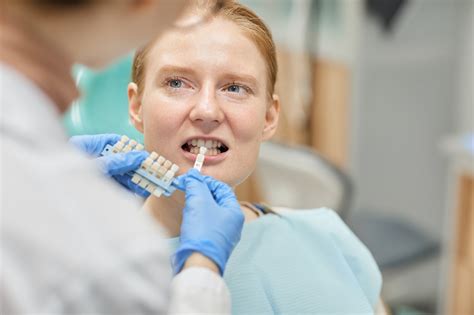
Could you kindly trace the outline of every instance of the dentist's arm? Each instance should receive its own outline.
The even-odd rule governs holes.
[[[210,177],[201,175],[198,171],[192,169],[180,179],[184,184],[186,196],[186,203],[183,212],[183,220],[181,228],[180,245],[172,258],[173,271],[177,274],[172,283],[172,297],[170,307],[170,313],[231,313],[230,294],[221,276],[231,253],[240,239],[244,218],[234,193],[229,186]]]

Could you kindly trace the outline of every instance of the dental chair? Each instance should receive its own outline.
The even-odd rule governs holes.
[[[297,209],[328,207],[338,212],[343,220],[347,218],[352,196],[352,186],[348,176],[315,151],[307,147],[285,144],[271,141],[262,143],[256,170],[256,176],[262,200],[271,205],[282,206]]]
[[[72,104],[71,109],[64,115],[64,124],[69,135],[109,133],[114,133],[126,135],[138,141],[143,141],[143,136],[129,123],[128,109],[127,86],[131,79],[131,68],[133,56],[129,55],[103,71],[94,71],[85,67],[79,66],[75,66],[73,70],[77,85],[82,93],[80,98]]]

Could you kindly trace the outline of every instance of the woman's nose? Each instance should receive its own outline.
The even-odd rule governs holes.
[[[213,88],[203,88],[198,95],[194,105],[190,112],[190,118],[193,122],[201,124],[205,127],[210,128],[214,127],[218,125],[222,122],[224,118],[224,114],[216,98],[215,92]]]

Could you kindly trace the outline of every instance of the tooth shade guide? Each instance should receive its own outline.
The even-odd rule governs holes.
[[[156,158],[157,158],[157,154],[154,152],[152,152],[145,160],[142,164],[141,167],[141,169],[145,170],[149,170],[152,166],[153,165]]]
[[[196,160],[196,161],[194,165],[194,168],[198,170],[199,171],[201,171],[203,165],[203,161],[201,161],[197,159]]]
[[[120,142],[125,143],[129,141],[129,138],[127,136],[123,135],[120,140]]]
[[[199,149],[199,153],[197,156],[193,167],[199,171],[201,171],[205,157],[206,151],[207,153],[207,148],[205,147],[200,147]]]
[[[148,157],[149,158],[146,158],[144,162],[141,164],[141,168],[144,170],[146,170],[150,168],[154,163],[153,164],[153,160]]]
[[[163,178],[164,181],[167,182],[168,182],[174,177],[175,173],[170,170],[168,171],[167,171]]]
[[[132,178],[132,181],[133,183],[138,185],[141,180],[141,179],[140,175],[136,174],[134,174]]]
[[[119,153],[118,152],[122,151],[122,150],[124,146],[125,145],[121,142],[119,142],[113,147],[112,151],[115,153]]]
[[[131,177],[132,182],[154,195],[158,197],[162,195],[169,196],[176,190],[177,181],[173,178],[179,169],[178,165],[174,164],[162,156],[160,156],[155,152],[151,152],[150,154],[140,166],[138,170],[127,172]],[[120,140],[113,145],[107,145],[101,154],[102,156],[123,152],[127,152],[133,150],[144,150],[144,146],[133,139],[131,140],[126,136],[122,136]]]
[[[167,168],[163,166],[162,166],[158,169],[157,173],[160,177],[164,175],[167,171]]]
[[[125,146],[128,139],[126,136],[122,136],[121,140],[114,145],[112,149],[113,153],[117,153],[122,151]]]
[[[145,189],[148,185],[149,183],[146,179],[142,179],[138,184],[140,187]]]
[[[161,156],[157,159],[157,163],[161,165],[162,164],[167,160],[162,156]]]
[[[160,165],[159,164],[155,162],[155,163],[152,164],[149,171],[151,174],[156,173],[160,167]]]
[[[168,169],[169,168],[170,168],[173,163],[168,160],[166,160],[163,164],[164,167]]]
[[[158,189],[157,187],[153,193],[153,195],[159,198],[163,193],[164,191],[160,188],[158,186]]]
[[[206,155],[201,154],[200,153],[197,157],[196,161],[200,162],[200,163],[204,162],[205,156]]]
[[[155,190],[156,188],[156,186],[155,186],[151,184],[147,186],[146,189],[151,195]]]

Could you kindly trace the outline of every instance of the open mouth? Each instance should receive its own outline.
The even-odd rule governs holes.
[[[228,147],[220,141],[216,140],[208,140],[196,138],[189,140],[181,146],[182,149],[193,154],[199,154],[199,148],[203,146],[207,148],[206,156],[214,156],[228,151]]]

